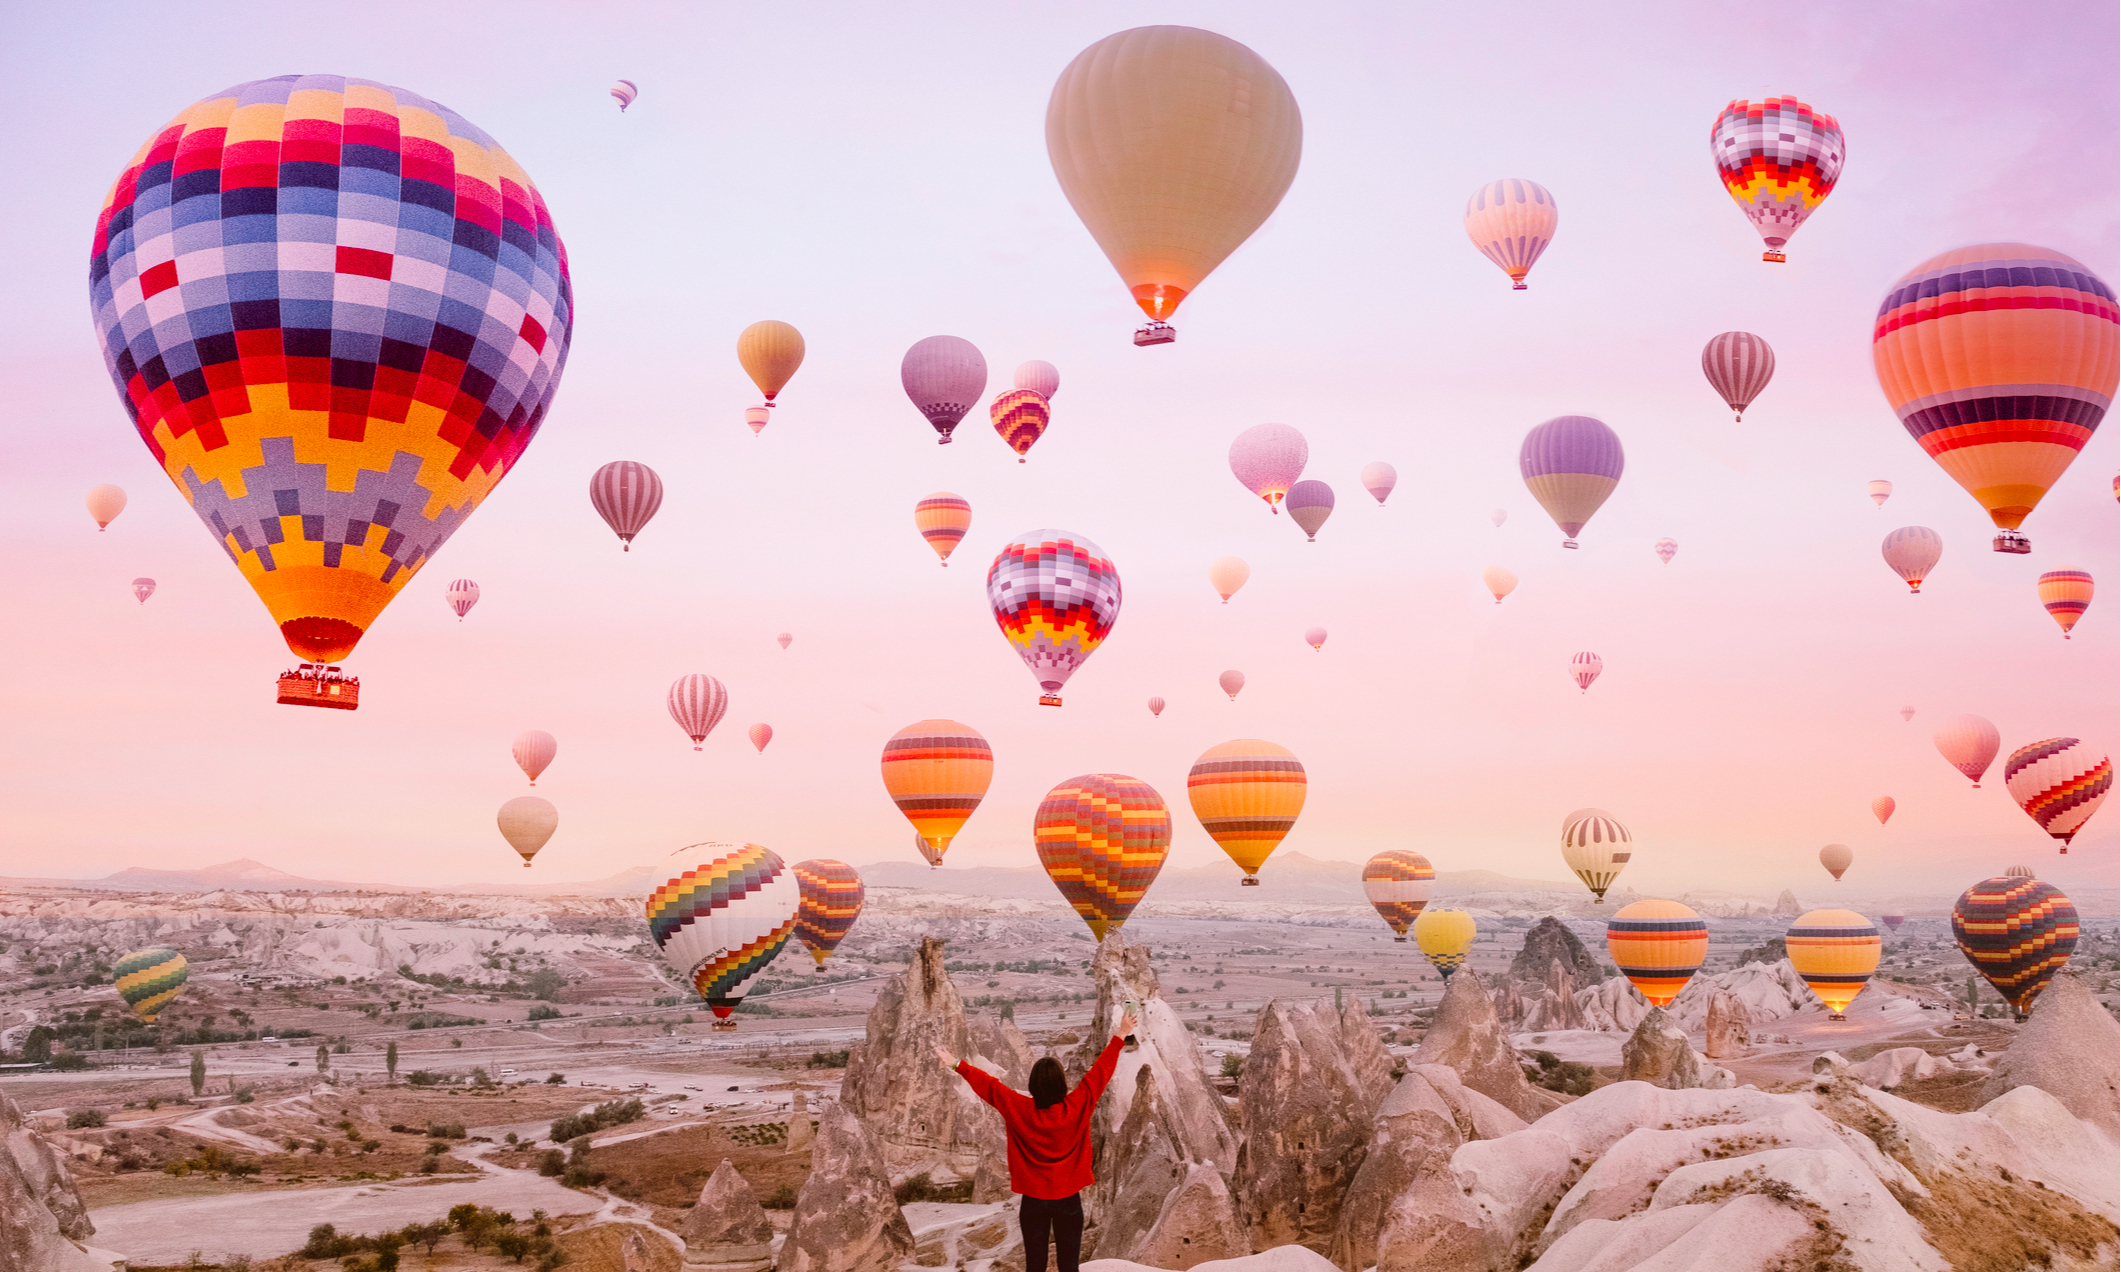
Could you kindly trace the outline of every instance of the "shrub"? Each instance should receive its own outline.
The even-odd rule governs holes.
[[[849,1051],[845,1049],[834,1051],[814,1051],[806,1063],[806,1067],[817,1069],[845,1068],[849,1060]]]
[[[65,1123],[68,1129],[99,1128],[105,1126],[105,1114],[99,1110],[85,1109],[70,1112]]]
[[[566,1076],[562,1073],[555,1072],[548,1075],[545,1084],[550,1085],[564,1085]]]
[[[929,1172],[924,1171],[909,1178],[894,1188],[894,1198],[902,1205],[914,1202],[970,1202],[973,1184],[968,1180],[949,1185],[938,1185],[933,1182]]]
[[[780,1185],[760,1202],[763,1207],[769,1209],[791,1209],[796,1205],[797,1195],[794,1187],[785,1183]]]
[[[431,1121],[424,1132],[432,1139],[454,1140],[467,1138],[463,1123],[453,1123],[445,1124]],[[444,1145],[445,1151],[448,1145]]]
[[[1245,1057],[1236,1053],[1225,1053],[1221,1060],[1220,1067],[1221,1076],[1228,1078],[1236,1078],[1242,1075],[1245,1063]]]
[[[541,1003],[531,1007],[526,1018],[533,1022],[560,1018],[561,1014],[555,1007]]]
[[[425,1070],[415,1070],[407,1076],[406,1081],[410,1084],[416,1086],[432,1086],[440,1084],[443,1080],[442,1075]]]
[[[539,1163],[538,1168],[540,1174],[549,1177],[556,1177],[562,1175],[566,1169],[565,1155],[558,1149],[545,1151]]]
[[[570,1115],[556,1120],[552,1123],[549,1138],[556,1142],[568,1142],[607,1128],[625,1124],[641,1119],[644,1115],[642,1103],[637,1097],[602,1103],[586,1114]]]

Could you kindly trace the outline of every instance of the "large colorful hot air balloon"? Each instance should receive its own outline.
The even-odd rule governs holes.
[[[534,787],[538,778],[556,757],[557,743],[553,735],[543,730],[531,729],[519,733],[511,744],[511,756],[529,779],[530,785]]]
[[[1881,553],[1887,565],[1909,585],[1911,594],[1920,592],[1922,583],[1941,558],[1943,543],[1941,536],[1929,527],[1907,526],[1889,533],[1881,543]]]
[[[1994,550],[2023,553],[2031,546],[2018,529],[2097,429],[2121,381],[2121,318],[2113,291],[2082,264],[2056,251],[2020,243],[1997,243],[1957,249],[1924,261],[1895,283],[1881,303],[1874,328],[1873,363],[1882,390],[1911,437],[1986,510],[1998,529]]]
[[[1658,539],[1653,546],[1653,552],[1660,560],[1664,564],[1668,565],[1676,554],[1678,547],[1677,541],[1668,537]]]
[[[1500,605],[1505,597],[1514,591],[1519,581],[1514,572],[1504,567],[1492,564],[1483,568],[1481,576],[1483,584],[1494,596],[1496,605]]]
[[[2037,594],[2048,614],[2061,626],[2065,639],[2069,639],[2073,628],[2087,609],[2094,593],[2094,580],[2088,572],[2070,566],[2042,573],[2037,579]]]
[[[1248,564],[1241,559],[1233,556],[1223,556],[1210,563],[1208,577],[1212,587],[1218,592],[1224,604],[1249,580],[1250,570]]]
[[[1889,480],[1877,479],[1867,483],[1867,493],[1877,507],[1882,508],[1892,494],[1893,484]]]
[[[99,532],[105,530],[110,522],[120,514],[127,504],[127,496],[123,489],[115,485],[105,483],[92,488],[86,496],[86,507],[97,524]]]
[[[1404,942],[1411,926],[1417,922],[1433,891],[1434,868],[1422,854],[1397,849],[1378,852],[1365,863],[1361,877],[1366,896],[1377,912],[1394,933],[1396,942]]]
[[[1380,505],[1384,504],[1396,485],[1397,475],[1395,467],[1383,461],[1374,461],[1364,466],[1360,474],[1360,482]]]
[[[949,557],[969,529],[971,514],[969,502],[959,495],[945,491],[936,491],[918,500],[914,511],[916,526],[925,541],[938,556],[943,566],[947,567]]]
[[[992,780],[993,754],[985,738],[969,726],[951,720],[938,718],[919,721],[898,731],[885,744],[880,765],[887,792],[920,837],[931,866],[938,866],[950,843],[981,802]]]
[[[468,579],[457,579],[450,583],[445,594],[446,603],[461,621],[476,604],[480,597],[480,588],[475,581]]]
[[[1062,72],[1052,91],[1045,125],[1049,157],[1065,195],[1151,321],[1135,333],[1136,345],[1167,343],[1176,336],[1168,321],[1179,304],[1273,212],[1296,175],[1302,144],[1301,112],[1282,77],[1250,48],[1218,34],[1183,26],[1152,26],[1115,33],[1083,50]]]
[[[1528,432],[1520,449],[1520,472],[1530,492],[1564,533],[1563,548],[1578,548],[1575,536],[1616,488],[1624,469],[1625,455],[1619,438],[1602,422],[1589,416],[1569,415],[1550,419]]]
[[[657,512],[663,499],[663,485],[658,475],[646,465],[633,461],[615,461],[601,467],[591,478],[590,495],[595,510],[622,541],[622,551],[630,551],[630,542]]]
[[[2004,781],[2011,798],[2050,836],[2062,842],[2061,852],[2066,855],[2070,842],[2103,802],[2113,786],[2113,765],[2108,757],[2096,756],[2076,738],[2053,737],[2016,749],[2005,762]]]
[[[941,335],[924,338],[910,347],[901,362],[902,388],[938,434],[938,445],[951,442],[953,430],[984,392],[988,370],[983,356],[970,342],[956,336]]]
[[[1603,809],[1585,808],[1573,811],[1565,817],[1561,837],[1561,851],[1567,865],[1586,885],[1602,904],[1604,894],[1631,859],[1633,846],[1631,832]]]
[[[92,305],[109,372],[143,440],[266,606],[292,651],[309,664],[345,659],[378,615],[510,470],[546,418],[572,337],[573,301],[565,253],[535,185],[492,139],[445,107],[374,81],[324,75],[288,76],[240,84],[190,106],[145,143],[111,190],[97,222],[90,267]]]
[[[1818,854],[1820,863],[1832,876],[1837,882],[1853,862],[1853,852],[1847,845],[1832,843],[1823,847]]]
[[[727,690],[716,677],[694,672],[680,678],[671,685],[667,697],[667,706],[672,717],[694,744],[695,751],[701,750],[704,739],[720,721],[726,712],[729,700]]]
[[[990,407],[990,416],[995,432],[1019,455],[1019,463],[1024,463],[1027,452],[1040,438],[1050,422],[1050,405],[1043,395],[1028,389],[1014,389],[996,397]]]
[[[796,876],[773,851],[755,844],[710,841],[678,849],[664,861],[672,876],[647,897],[645,910],[649,928],[667,966],[690,982],[711,1009],[716,1029],[735,1029],[732,1015],[751,981],[774,960],[795,930],[801,898]]]
[[[995,622],[1041,687],[1040,705],[1061,706],[1060,689],[1109,635],[1121,610],[1122,586],[1116,567],[1097,545],[1078,535],[1058,529],[1039,529],[1022,534],[1003,547],[991,565],[985,588]]]
[[[746,327],[739,335],[737,353],[740,364],[764,396],[763,406],[769,410],[776,405],[775,397],[799,368],[805,356],[806,346],[800,332],[790,324],[774,320],[765,320]],[[765,420],[760,420],[752,425],[755,434],[764,426]]]
[[[1227,670],[1220,674],[1218,681],[1220,687],[1228,696],[1230,700],[1234,702],[1244,686],[1245,682],[1245,675],[1239,670]]]
[[[1293,521],[1306,533],[1308,542],[1315,542],[1316,533],[1330,516],[1334,507],[1334,495],[1328,483],[1315,480],[1303,480],[1290,487],[1284,501]]]
[[[1787,259],[1782,249],[1796,230],[1832,191],[1846,160],[1843,134],[1836,120],[1789,95],[1756,102],[1735,99],[1725,107],[1711,128],[1712,157],[1725,188],[1753,224],[1766,246],[1763,261],[1781,262]]]
[[[1702,369],[1714,389],[1733,411],[1735,420],[1742,422],[1742,413],[1766,387],[1774,372],[1775,360],[1772,349],[1764,339],[1749,332],[1731,331],[1712,337],[1704,347],[1701,357]]]
[[[866,890],[858,871],[846,864],[832,859],[813,859],[799,862],[792,867],[799,888],[799,902],[796,914],[795,936],[808,948],[816,966],[821,968],[854,925],[864,905]]]
[[[1153,717],[1159,717],[1166,704],[1165,700],[1159,696],[1153,696],[1148,699],[1147,705]]]
[[[634,82],[624,79],[616,80],[609,93],[617,101],[623,114],[638,95],[638,89]]]
[[[1258,886],[1258,869],[1292,828],[1305,802],[1308,776],[1295,754],[1276,744],[1258,739],[1238,739],[1209,748],[1196,760],[1188,775],[1188,796],[1195,815],[1223,851],[1244,871],[1243,886]]]
[[[1569,667],[1569,673],[1582,692],[1587,693],[1588,689],[1602,673],[1604,664],[1601,656],[1591,651],[1580,651],[1571,656]]]
[[[1607,924],[1607,947],[1616,967],[1654,1007],[1668,1007],[1704,963],[1708,942],[1706,923],[1694,909],[1680,902],[1658,899],[1637,901],[1617,911]]]
[[[1255,426],[1242,432],[1230,445],[1228,458],[1232,473],[1247,490],[1260,497],[1276,512],[1293,484],[1297,483],[1308,460],[1308,443],[1301,432],[1285,424],[1270,423]]]
[[[180,952],[164,947],[150,947],[126,953],[113,967],[113,982],[121,997],[138,1018],[149,1024],[154,1024],[160,1011],[176,997],[188,979],[188,962]]]
[[[1057,368],[1049,362],[1033,359],[1020,364],[1013,373],[1012,384],[1015,389],[1034,391],[1049,402],[1057,392],[1060,379]]]
[[[1314,627],[1306,630],[1304,637],[1305,641],[1316,651],[1320,651],[1328,636],[1327,628],[1319,627]]]
[[[748,736],[756,751],[762,753],[773,738],[774,732],[771,725],[766,723],[755,723],[749,727]]]
[[[1464,214],[1464,227],[1475,247],[1510,277],[1514,290],[1527,290],[1526,275],[1552,240],[1558,221],[1558,208],[1552,195],[1540,185],[1520,178],[1506,178],[1483,185],[1470,196]]]
[[[139,577],[132,580],[131,589],[139,603],[144,604],[156,590],[157,586],[155,579],[145,577]]]
[[[1848,1006],[1876,971],[1882,950],[1882,938],[1875,925],[1856,912],[1838,909],[1820,909],[1801,915],[1785,933],[1787,956],[1791,966],[1829,1010],[1829,1020],[1844,1020]]]
[[[549,801],[537,796],[518,796],[502,804],[497,816],[497,825],[504,838],[521,857],[525,868],[530,867],[534,857],[556,832],[558,821],[557,810]]]
[[[1933,735],[1933,742],[1939,752],[1949,763],[1972,781],[1974,789],[1979,789],[1981,779],[2000,748],[2000,735],[1994,723],[1976,715],[1966,714],[1949,719],[1939,726]]]
[[[1099,773],[1072,777],[1050,790],[1034,815],[1034,840],[1039,859],[1061,895],[1084,920],[1099,942],[1125,922],[1155,879],[1167,856],[1172,824],[1165,802],[1149,784],[1122,774]]]
[[[1871,809],[1878,822],[1882,825],[1887,823],[1895,811],[1897,806],[1895,800],[1889,796],[1878,796],[1871,802]]]
[[[2029,873],[1987,879],[1968,888],[1954,904],[1950,922],[1956,943],[1975,969],[2010,1002],[2021,1017],[2032,1009],[2035,1000],[2072,955],[2079,937],[2079,919],[2072,901],[2057,888],[2033,878]]]
[[[1478,933],[1474,918],[1460,909],[1423,909],[1413,924],[1412,930],[1416,943],[1445,980],[1461,967]]]

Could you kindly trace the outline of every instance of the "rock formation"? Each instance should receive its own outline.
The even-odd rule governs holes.
[[[1346,1272],[1356,1272],[1376,1264],[1377,1234],[1394,1201],[1422,1179],[1432,1179],[1447,1170],[1451,1155],[1462,1143],[1514,1133],[1528,1124],[1489,1098],[1462,1085],[1456,1071],[1439,1065],[1423,1065],[1409,1070],[1377,1112],[1371,1141],[1345,1196],[1328,1256]]]
[[[2121,1104],[2121,1072],[2117,1072],[2117,1032],[2121,1029],[2078,976],[2066,971],[2058,973],[2037,1000],[2008,1049],[1994,1061],[1992,1074],[1983,1087],[1983,1099],[1992,1099],[2025,1084],[2044,1090],[2077,1116],[2098,1125],[2110,1138],[2121,1134],[2116,1104]]]
[[[1946,1058],[1933,1056],[1919,1047],[1901,1047],[1879,1052],[1863,1062],[1849,1066],[1850,1075],[1859,1082],[1883,1091],[1889,1091],[1908,1081],[1927,1079],[1956,1071],[1953,1063]]]
[[[1744,1004],[1748,1020],[1753,1028],[1796,1014],[1815,1003],[1809,991],[1785,959],[1771,963],[1749,963],[1731,971],[1710,975],[1696,975],[1665,1010],[1679,1027],[1690,1033],[1706,1030],[1709,1003],[1720,990]],[[1632,1032],[1649,1009],[1649,1004],[1624,977],[1614,977],[1576,992],[1577,1001],[1584,1013],[1588,1029]]]
[[[1731,1059],[1745,1057],[1749,1051],[1751,1023],[1750,1013],[1744,1001],[1719,985],[1711,990],[1706,1011],[1704,1053],[1711,1059]]]
[[[1367,1094],[1341,1046],[1338,1017],[1327,1007],[1313,1008],[1276,999],[1262,1008],[1239,1086],[1243,1137],[1234,1184],[1237,1207],[1255,1250],[1296,1243],[1321,1251],[1331,1244],[1343,1197],[1362,1161],[1372,1130]]]
[[[89,1254],[79,1243],[93,1235],[94,1228],[63,1160],[25,1120],[17,1105],[0,1095],[0,1210],[0,1270],[27,1272],[105,1272],[111,1261]]]
[[[1126,1258],[1150,1267],[1183,1271],[1203,1262],[1247,1256],[1251,1251],[1246,1231],[1236,1212],[1234,1200],[1220,1172],[1213,1166],[1198,1162],[1188,1168],[1183,1178],[1164,1197],[1151,1229]]]
[[[1533,993],[1550,983],[1550,965],[1560,963],[1577,986],[1596,984],[1603,976],[1602,967],[1571,929],[1558,918],[1546,917],[1541,919],[1526,932],[1524,945],[1513,958],[1507,977]]]
[[[1575,978],[1559,958],[1548,963],[1548,975],[1538,997],[1524,1013],[1521,1029],[1525,1031],[1557,1031],[1587,1028],[1587,1018],[1576,998]],[[1513,990],[1517,983],[1513,980],[1507,983]]]
[[[784,1151],[792,1155],[808,1150],[814,1142],[815,1132],[807,1105],[807,1093],[799,1089],[792,1094],[790,1119],[786,1128],[784,1140]]]
[[[1676,1026],[1662,1009],[1652,1007],[1623,1046],[1623,1081],[1640,1081],[1665,1089],[1725,1089],[1736,1085],[1734,1076],[1728,1071],[1708,1063],[1693,1050],[1687,1035]]]
[[[1803,914],[1803,908],[1790,890],[1784,889],[1777,898],[1773,912],[1774,917],[1783,918],[1793,918]]]
[[[726,1157],[703,1187],[696,1204],[688,1214],[681,1233],[685,1242],[685,1264],[702,1272],[764,1272],[773,1266],[771,1243],[776,1230],[747,1183]]]
[[[1479,974],[1463,969],[1452,977],[1431,1024],[1409,1065],[1440,1064],[1455,1070],[1465,1085],[1485,1095],[1522,1118],[1534,1120],[1561,1102],[1561,1098],[1533,1087],[1524,1076],[1520,1062]]]
[[[844,1101],[823,1108],[813,1152],[811,1172],[798,1193],[791,1227],[779,1257],[779,1272],[892,1272],[913,1255],[916,1242],[895,1199],[882,1152],[862,1120],[844,1106]]]
[[[1338,1034],[1342,1053],[1354,1074],[1364,1101],[1362,1112],[1366,1119],[1375,1115],[1378,1108],[1394,1087],[1396,1062],[1386,1049],[1374,1021],[1359,1001],[1351,995],[1343,1003],[1338,1016]]]
[[[932,1050],[940,1043],[962,1058],[976,1053],[960,995],[944,970],[943,941],[923,936],[902,976],[885,984],[868,1016],[865,1041],[851,1056],[841,1085],[840,1104],[864,1121],[877,1142],[890,1176],[895,1182],[925,1171],[939,1184],[973,1178],[983,1156],[1006,1154],[1005,1132],[999,1115],[975,1096],[967,1084],[942,1065]]]
[[[990,1011],[981,1011],[969,1017],[967,1023],[970,1045],[969,1055],[1013,1088],[1027,1088],[1030,1068],[1036,1058],[1027,1039],[1011,1020],[1003,1020]]]

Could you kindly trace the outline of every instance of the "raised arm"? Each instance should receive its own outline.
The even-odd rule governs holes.
[[[1084,1076],[1078,1088],[1087,1103],[1093,1105],[1097,1102],[1114,1073],[1124,1038],[1133,1033],[1137,1023],[1136,1015],[1130,1011],[1124,1014],[1098,1058]]]
[[[961,1062],[946,1046],[936,1045],[933,1050],[940,1062],[965,1080],[979,1098],[991,1105],[1000,1108],[999,1095],[1007,1088],[991,1075],[967,1062]]]

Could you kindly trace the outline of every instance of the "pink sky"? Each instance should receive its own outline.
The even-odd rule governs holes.
[[[0,90],[22,126],[0,140],[16,193],[0,210],[13,302],[0,312],[11,621],[1,626],[0,875],[81,876],[250,856],[308,876],[407,883],[524,879],[491,820],[525,786],[506,748],[526,726],[556,733],[561,754],[540,787],[563,818],[537,869],[547,878],[594,878],[711,837],[860,862],[911,853],[875,762],[888,734],[926,715],[970,722],[995,746],[995,784],[949,861],[1031,865],[1031,813],[1049,786],[1086,770],[1138,775],[1174,804],[1175,863],[1221,858],[1185,807],[1184,774],[1199,751],[1234,736],[1278,740],[1306,762],[1311,798],[1287,848],[1340,860],[1411,846],[1438,865],[1560,878],[1559,818],[1587,803],[1614,811],[1641,841],[1625,882],[1647,892],[1723,887],[1828,895],[1817,847],[1854,845],[1853,883],[1949,893],[2021,859],[2064,887],[2114,883],[2116,809],[2103,810],[2064,860],[1992,780],[1975,793],[1932,750],[1930,727],[1964,710],[1994,719],[2008,749],[2058,733],[2116,745],[2116,427],[2109,421],[2028,523],[2030,558],[1989,553],[1987,517],[1905,436],[1872,378],[1868,325],[1887,284],[1924,257],[1965,243],[2014,238],[2057,248],[2117,280],[2115,16],[2111,5],[2054,5],[2029,23],[1976,3],[1604,9],[1549,3],[1493,12],[1184,3],[902,7],[466,5],[233,5],[23,11],[0,52]],[[127,425],[88,319],[85,261],[96,207],[135,147],[185,104],[238,81],[302,70],[372,77],[442,101],[494,135],[538,181],[571,254],[581,322],[554,413],[519,467],[384,616],[349,663],[366,695],[354,714],[275,707],[270,680],[290,660],[266,614]],[[1074,53],[1115,29],[1164,22],[1207,26],[1251,45],[1287,78],[1305,114],[1304,164],[1275,218],[1184,304],[1175,346],[1132,348],[1137,311],[1057,188],[1042,143],[1047,90]],[[1083,533],[1116,559],[1128,595],[1113,636],[1049,710],[988,617],[980,582],[1003,541],[1042,525]],[[1727,99],[1790,90],[1842,120],[1851,154],[1841,185],[1774,268],[1713,175],[1706,130]],[[943,449],[897,385],[903,349],[945,331],[984,350],[993,394],[1028,357],[1060,366],[1053,427],[1022,466],[976,417]],[[1534,423],[1569,411],[1602,417],[1627,445],[1627,477],[1569,554],[1516,475],[1517,442]],[[1269,419],[1298,426],[1341,505],[1313,545],[1237,487],[1223,457],[1235,433]],[[1475,185],[1507,174],[1546,184],[1562,210],[1558,238],[1520,294],[1465,241],[1459,211]],[[749,434],[735,333],[768,316],[797,324],[810,353],[763,438]],[[1737,427],[1698,371],[1702,342],[1728,328],[1759,332],[1779,355],[1775,381]],[[628,555],[589,508],[588,474],[618,457],[656,467],[669,497]],[[665,686],[692,670],[722,678],[733,706],[700,755],[664,713]],[[2064,564],[2091,570],[2103,591],[2068,644],[2034,599],[2033,576]],[[914,500],[942,488],[972,500],[973,530],[944,571],[911,526]],[[1917,599],[1879,561],[1878,540],[1908,523],[1942,532],[1946,556]],[[99,536],[80,501],[98,481],[124,485],[132,507]],[[1204,574],[1226,552],[1251,562],[1252,582],[1225,608]],[[1389,506],[1374,507],[1355,474],[1380,457],[1402,474]],[[1605,678],[1579,695],[1564,664],[1586,647],[1606,658]],[[486,594],[460,625],[441,596],[462,575]],[[1523,579],[1501,608],[1479,586],[1491,561]],[[620,75],[642,87],[623,117],[604,91]],[[1234,706],[1214,683],[1226,667],[1249,677]],[[1897,484],[1882,513],[1863,496],[1871,477]],[[743,737],[761,719],[777,732],[763,757]],[[1867,811],[1877,793],[1901,804],[1885,829]],[[127,591],[135,574],[161,583],[144,608]]]

